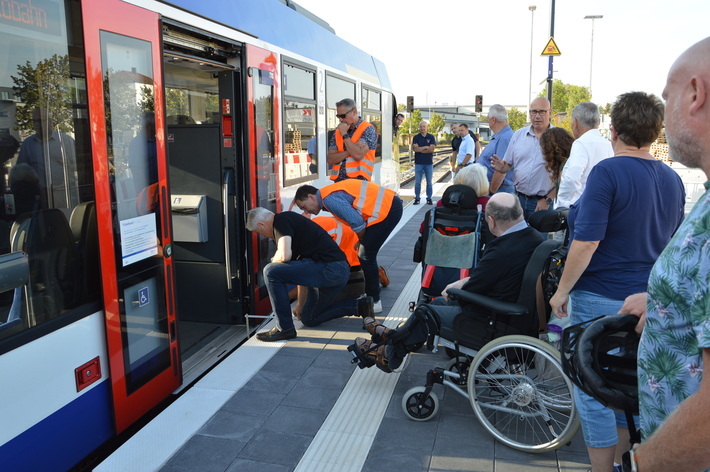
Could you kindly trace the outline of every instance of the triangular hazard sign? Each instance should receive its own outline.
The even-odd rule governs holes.
[[[550,38],[546,45],[541,54],[541,56],[559,56],[562,54],[561,53],[554,40],[552,36]]]

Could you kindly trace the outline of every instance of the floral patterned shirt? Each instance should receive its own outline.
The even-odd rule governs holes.
[[[710,180],[705,183],[706,191],[697,202],[655,264],[649,278],[647,308],[647,320],[640,342],[638,358],[638,370],[640,413],[642,436],[646,440],[678,406],[684,400],[698,390],[703,376],[702,348],[710,348]]]

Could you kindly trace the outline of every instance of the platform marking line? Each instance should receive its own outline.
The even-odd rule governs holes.
[[[362,468],[372,445],[400,375],[399,373],[385,373],[374,367],[366,369],[356,368],[340,396],[296,468],[294,472],[312,472],[337,470],[359,472]],[[420,264],[414,271],[383,324],[393,329],[410,316],[409,302],[417,299],[421,278]]]

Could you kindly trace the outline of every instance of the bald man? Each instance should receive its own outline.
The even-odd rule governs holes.
[[[638,357],[640,419],[643,444],[623,456],[623,470],[644,472],[661,471],[676,472],[710,470],[710,450],[707,443],[710,433],[710,373],[704,375],[704,363],[710,364],[710,293],[708,287],[710,279],[710,193],[710,36],[685,51],[671,67],[663,94],[666,104],[665,115],[666,133],[671,158],[689,167],[701,168],[709,180],[705,185],[706,191],[694,206],[654,265],[648,281],[648,293],[635,294],[627,298],[620,312],[641,316],[636,330],[642,333]]]
[[[413,137],[413,150],[415,153],[415,175],[414,198],[413,204],[417,205],[420,201],[422,175],[426,177],[426,192],[427,204],[432,204],[433,186],[433,155],[436,145],[436,139],[428,131],[428,123],[422,120],[419,125],[419,133]]]
[[[430,306],[441,316],[443,330],[451,328],[454,316],[461,312],[458,302],[448,300],[448,290],[452,288],[461,289],[489,296],[498,300],[515,303],[519,294],[525,268],[535,249],[543,240],[539,232],[528,226],[523,217],[521,205],[515,195],[508,193],[497,193],[491,197],[487,204],[485,214],[490,231],[496,238],[488,244],[479,263],[470,276],[453,283],[446,287],[442,293],[445,301],[438,297]],[[447,339],[451,339],[443,335]]]
[[[502,173],[507,173],[514,167],[514,181],[515,189],[524,212],[525,220],[535,211],[549,209],[556,195],[556,185],[552,181],[550,173],[545,169],[545,163],[539,141],[542,134],[551,127],[550,120],[552,111],[549,101],[543,97],[538,97],[530,103],[530,113],[531,125],[520,129],[514,133],[506,152],[502,160],[497,156],[491,157],[491,164],[494,169]]]

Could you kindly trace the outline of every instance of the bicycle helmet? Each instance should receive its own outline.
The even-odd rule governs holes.
[[[528,219],[528,224],[535,229],[541,232],[554,232],[567,229],[567,219],[568,209],[554,209],[552,210],[539,210],[532,213]]]
[[[637,355],[640,336],[634,330],[639,318],[632,315],[604,316],[588,323],[572,326],[566,329],[563,338],[563,367],[565,372],[578,387],[604,405],[615,410],[638,415]]]

